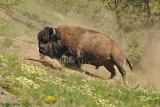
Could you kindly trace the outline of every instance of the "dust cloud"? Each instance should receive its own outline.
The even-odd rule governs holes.
[[[86,16],[82,13],[77,13],[77,11],[73,9],[72,9],[69,11],[64,15],[62,13],[63,19],[63,20],[57,23],[56,26],[62,25],[77,26],[83,27],[89,29],[95,30],[106,34],[114,38],[116,38],[118,34],[119,33],[115,32],[115,29],[117,29],[117,22],[116,17],[114,13],[110,11],[107,11],[105,7],[103,6],[101,7],[103,7],[99,12],[97,15],[100,17],[94,18],[96,17],[95,13],[92,12],[87,14]],[[101,5],[103,4],[98,4]],[[89,10],[86,11],[88,11],[89,13]],[[91,9],[90,12],[91,10],[92,11]]]
[[[140,52],[140,61],[138,63],[139,68],[134,68],[136,69],[132,72],[126,72],[128,73],[128,77],[127,77],[130,84],[139,84],[141,88],[158,89],[159,91],[160,87],[160,53],[160,31],[160,27],[154,26],[153,27],[147,30],[141,32],[137,32],[138,37],[137,35],[136,37],[139,43],[139,47],[141,51]]]
[[[143,50],[141,54],[141,59],[139,63],[139,68],[132,72],[128,69],[126,70],[127,72],[127,78],[129,83],[132,84],[138,84],[141,86],[139,87],[147,88],[160,89],[160,82],[159,84],[160,78],[160,37],[159,39],[160,30],[159,32],[160,27],[156,28],[152,27],[150,31],[146,30],[147,31],[139,32],[138,30],[137,35],[139,35],[135,37],[138,41],[140,46],[139,47]],[[64,25],[79,26],[99,31],[106,34],[110,36],[114,39],[118,41],[118,36],[119,34],[116,29],[117,29],[117,22],[115,14],[109,11],[103,10],[102,8],[101,12],[103,15],[101,18],[100,22],[94,22],[91,18],[89,21],[89,18],[80,14],[76,13],[75,9],[71,10],[65,15],[62,15],[64,20],[56,24],[58,25],[55,26]],[[104,71],[104,67],[103,70],[100,69],[97,71],[94,66],[86,66],[85,64],[85,69],[93,71],[96,70],[100,75],[102,71],[103,72],[101,76],[105,78],[110,76],[110,75],[106,70],[106,74]],[[127,46],[127,42],[124,40],[125,43],[121,43],[122,41],[120,42],[125,49]],[[145,32],[150,32],[147,34],[149,37],[147,40]],[[119,73],[118,70],[117,73]]]
[[[153,37],[153,38],[150,39],[150,41],[145,48],[144,52],[144,56],[142,56],[140,64],[141,64],[142,71],[141,71],[143,75],[141,76],[146,76],[145,80],[146,84],[151,85],[150,87],[149,85],[149,88],[153,88],[160,89],[160,39],[157,38],[157,39]]]

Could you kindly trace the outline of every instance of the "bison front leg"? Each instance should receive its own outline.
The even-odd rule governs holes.
[[[113,79],[116,75],[115,69],[113,64],[106,64],[104,67],[111,73],[110,77],[107,79]]]
[[[81,68],[81,63],[83,62],[82,59],[83,59],[81,55],[80,48],[76,48],[75,51],[71,52],[72,56],[74,56],[75,60],[75,65],[77,68]]]
[[[75,52],[67,50],[69,51],[65,52],[64,56],[65,55],[66,56],[66,60],[71,59],[72,59],[70,62],[72,61],[74,66],[77,68],[80,68],[81,67],[81,63],[79,59],[80,59]]]

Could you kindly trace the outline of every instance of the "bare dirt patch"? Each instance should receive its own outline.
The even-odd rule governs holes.
[[[6,90],[1,87],[0,88],[0,104],[4,104],[8,103],[13,104],[18,104],[18,101],[16,97],[12,94],[6,91]]]
[[[5,37],[0,36],[0,40],[1,48],[3,48],[4,51],[8,53],[14,53],[18,55],[19,55],[19,57],[23,58],[32,56],[33,57],[39,58],[39,54],[38,49],[36,37],[26,37],[28,36],[14,37],[12,38],[13,44],[14,45],[8,46],[3,45],[3,40],[4,42]]]
[[[0,8],[0,19],[12,20],[11,19],[10,17],[9,17],[4,9]]]

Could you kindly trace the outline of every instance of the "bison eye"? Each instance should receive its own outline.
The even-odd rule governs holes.
[[[40,42],[44,43],[42,44],[46,44],[50,41],[44,40]]]
[[[38,38],[38,41],[44,44],[47,44],[49,42],[48,38]]]

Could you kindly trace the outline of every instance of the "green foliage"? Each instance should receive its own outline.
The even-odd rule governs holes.
[[[3,40],[5,41],[2,43],[6,46],[10,46],[13,45],[13,42],[11,38],[7,37]]]
[[[0,3],[0,7],[4,7],[2,8],[7,7],[8,8],[12,6],[16,6],[22,3],[24,1],[22,0],[1,0]]]
[[[140,56],[141,56],[140,52],[142,52],[138,49],[140,49],[139,46],[139,42],[138,44],[137,40],[133,39],[129,44],[128,42],[128,47],[127,51],[128,53],[127,54],[129,59],[130,57],[130,61],[131,59],[133,66],[134,64],[134,67],[138,66],[138,62],[140,61]]]
[[[122,30],[125,32],[130,32],[134,30],[135,31],[139,30],[139,29],[141,30],[146,28],[147,18],[147,16],[148,14],[145,0],[117,0],[119,1],[117,9],[121,18],[122,22]],[[150,19],[151,22],[149,23],[152,25],[160,21],[160,4],[158,0],[151,0],[150,3],[151,16]],[[109,9],[113,11],[116,11],[115,4],[114,0],[101,0],[105,5],[107,9]]]
[[[150,2],[152,3],[150,4],[152,16],[150,17],[152,17],[151,21],[155,23],[159,21],[160,21],[160,1],[158,0],[151,0]]]
[[[4,103],[6,104],[2,104],[2,107],[12,107],[12,105],[8,103]]]
[[[35,32],[35,28],[34,30],[32,27],[31,28],[29,24],[24,23],[13,20],[2,20],[2,22],[0,18],[0,36],[15,37],[16,36],[27,35],[25,34],[33,36],[38,32]]]

